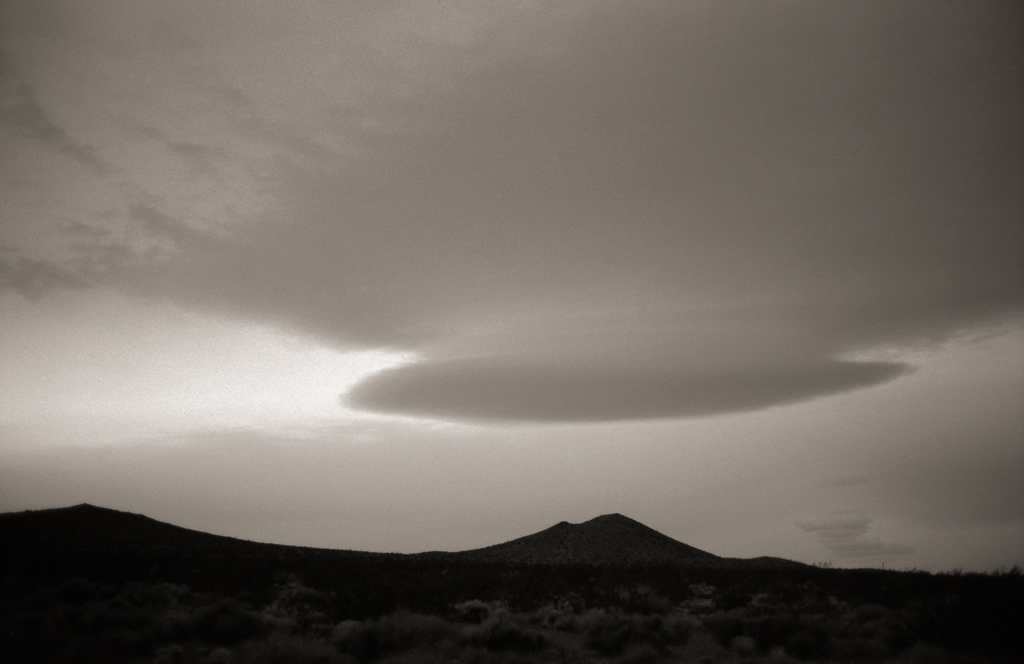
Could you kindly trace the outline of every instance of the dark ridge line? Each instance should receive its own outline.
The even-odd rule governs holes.
[[[13,530],[31,531],[29,538],[56,544],[61,541],[78,546],[88,544],[93,547],[116,546],[115,542],[143,546],[160,547],[169,544],[199,543],[229,545],[322,554],[333,553],[350,555],[429,560],[444,560],[502,564],[622,566],[661,564],[709,566],[806,566],[802,563],[772,556],[761,556],[747,559],[722,557],[687,545],[620,513],[601,515],[577,524],[562,521],[543,530],[515,539],[481,548],[459,551],[429,551],[414,553],[377,552],[260,542],[196,530],[157,520],[145,515],[80,502],[74,506],[0,513],[0,535],[7,539]],[[90,530],[89,520],[103,520],[97,525],[109,530],[105,533],[98,527]],[[123,528],[126,523],[138,524],[139,529]],[[606,554],[609,549],[615,550],[614,556]],[[19,524],[35,528],[18,528]],[[52,532],[43,534],[47,526]]]

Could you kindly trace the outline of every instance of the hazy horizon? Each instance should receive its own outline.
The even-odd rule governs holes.
[[[1024,563],[1024,8],[1013,2],[840,1],[700,2],[368,1],[288,6],[279,3],[13,0],[0,13],[0,512],[93,503],[208,532],[261,541],[374,551],[464,550],[504,542],[554,525],[619,512],[688,545],[726,557],[774,556],[838,566],[981,570]]]

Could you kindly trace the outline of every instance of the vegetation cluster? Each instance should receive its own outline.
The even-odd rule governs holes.
[[[795,579],[760,579],[763,592],[751,593],[752,578],[737,584],[695,581],[688,584],[681,600],[635,580],[644,575],[640,569],[622,573],[621,584],[591,592],[616,575],[609,570],[589,586],[559,594],[507,594],[496,584],[497,596],[457,600],[449,594],[440,610],[417,606],[416,593],[391,597],[389,610],[353,612],[344,587],[317,586],[288,572],[260,592],[204,590],[177,582],[131,580],[115,585],[78,576],[45,581],[18,576],[5,578],[0,606],[0,662],[268,663],[529,662],[615,662],[619,664],[665,662],[736,663],[857,662],[883,664],[977,664],[1021,661],[1020,637],[1010,625],[986,630],[954,607],[965,589],[979,587],[990,600],[1014,593],[1019,603],[996,608],[1018,611],[1022,580],[1018,570],[986,575],[931,575],[913,572],[889,572],[891,580],[949,585],[944,603],[909,601],[895,607],[833,595],[826,575],[795,583]],[[851,572],[821,571],[840,578]],[[476,572],[490,577],[496,570],[480,569]],[[948,620],[965,621],[958,629]]]

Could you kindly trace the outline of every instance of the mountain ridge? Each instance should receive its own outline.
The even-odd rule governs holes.
[[[599,566],[670,565],[728,567],[799,565],[803,563],[768,557],[745,559],[724,558],[678,541],[633,519],[617,513],[602,515],[578,524],[562,521],[546,529],[515,539],[481,548],[455,552],[432,551],[408,554],[343,550],[256,542],[189,529],[141,515],[83,503],[68,507],[0,513],[0,543],[26,550],[53,549],[85,551],[94,554],[108,551],[123,556],[130,552],[193,555],[200,551],[226,557],[233,553],[287,556],[288,552],[327,555],[424,559],[521,565],[595,565]]]

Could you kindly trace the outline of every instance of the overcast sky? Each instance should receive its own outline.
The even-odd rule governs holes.
[[[671,2],[418,0],[279,3],[248,0],[6,0],[0,14],[0,511],[92,503],[221,534],[293,544],[401,552],[482,547],[567,521],[618,511],[698,548],[729,556],[773,555],[834,565],[985,569],[1024,562],[1024,9],[1008,1]]]

